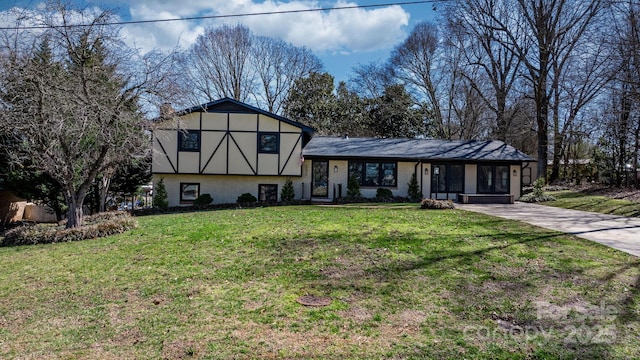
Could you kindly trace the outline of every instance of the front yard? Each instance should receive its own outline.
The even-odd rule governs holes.
[[[614,188],[593,189],[585,188],[586,189],[566,190],[551,192],[549,193],[558,200],[545,203],[545,205],[577,210],[588,211],[630,217],[640,217],[640,190],[622,190],[618,191]]]
[[[640,261],[634,257],[584,240],[517,223],[458,210],[444,211],[419,210],[416,206],[366,207],[332,207],[300,206],[229,210],[143,217],[139,218],[139,228],[125,234],[97,240],[61,244],[0,248],[0,358],[103,358],[172,359],[285,358],[315,359],[335,358],[484,358],[488,359],[541,358],[639,358]],[[304,294],[331,298],[330,306],[306,307],[295,301]]]

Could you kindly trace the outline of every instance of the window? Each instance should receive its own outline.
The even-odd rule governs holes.
[[[259,192],[258,190],[259,197],[259,201],[262,201],[277,202],[278,190],[278,186],[274,184],[259,184]]]
[[[182,130],[184,131],[179,131],[178,136],[178,147],[179,151],[192,151],[196,152],[200,150],[200,130]]]
[[[329,165],[328,161],[321,161],[313,160],[312,178],[312,197],[329,197],[328,188],[328,169]]]
[[[504,194],[509,193],[510,184],[509,181],[509,165],[478,165],[478,193],[497,193]]]
[[[360,186],[377,187],[397,187],[397,163],[381,162],[363,162],[351,161],[349,164],[349,177],[354,177],[358,182]]]
[[[432,173],[431,184],[432,192],[443,193],[462,193],[464,188],[464,165],[460,164],[433,164],[431,172]]]
[[[200,184],[196,183],[180,183],[180,201],[183,202],[191,202],[198,198],[199,194],[199,188]]]
[[[278,153],[279,147],[279,133],[264,133],[260,132],[262,133],[258,133],[258,149],[259,153]]]

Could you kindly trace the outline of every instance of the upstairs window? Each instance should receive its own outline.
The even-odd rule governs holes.
[[[266,133],[268,132],[259,132],[258,135],[258,153],[278,153],[279,149],[279,134],[272,132]]]
[[[200,130],[181,130],[178,134],[178,151],[188,151],[195,152],[200,151]]]

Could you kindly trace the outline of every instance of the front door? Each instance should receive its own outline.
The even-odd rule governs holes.
[[[312,197],[321,197],[328,198],[329,194],[328,189],[329,162],[324,160],[319,160],[321,161],[313,160],[312,179]]]

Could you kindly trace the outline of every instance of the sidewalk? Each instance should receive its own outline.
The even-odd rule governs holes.
[[[631,218],[559,208],[534,204],[517,202],[513,204],[456,204],[456,208],[469,211],[477,212],[508,219],[517,220],[541,227],[566,233],[603,244],[633,255],[640,257],[640,218]]]

